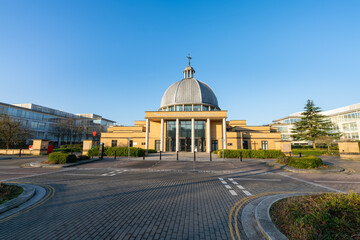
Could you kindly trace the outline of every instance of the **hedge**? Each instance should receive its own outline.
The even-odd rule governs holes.
[[[276,158],[286,156],[279,150],[257,150],[243,149],[239,149],[237,150],[225,150],[224,152],[225,158],[239,158],[241,152],[243,158],[258,158],[262,159],[269,158]],[[222,154],[223,150],[219,150],[217,151],[218,157],[223,157]]]
[[[148,153],[157,153],[157,150],[153,149],[144,149],[144,151],[148,151]]]
[[[59,164],[72,163],[77,161],[76,155],[72,154],[65,153],[61,152],[57,152],[49,154],[48,158],[48,162],[56,164]]]
[[[105,149],[104,154],[107,156],[114,156],[116,150],[116,155],[119,156],[128,156],[128,147],[105,147]],[[130,156],[135,157],[142,157],[144,154],[144,149],[140,148],[132,147],[130,147]]]
[[[117,156],[128,156],[128,147],[105,147],[104,150],[104,156],[114,156],[115,154],[115,150]],[[145,154],[144,153],[145,150],[141,148],[130,147],[130,156],[135,157],[141,157]],[[88,156],[99,156],[99,146],[97,146],[93,149],[90,149],[88,152]]]
[[[288,165],[296,168],[307,169],[312,168],[316,168],[322,166],[323,164],[322,160],[318,157],[314,156],[307,156],[305,157],[298,158],[292,157],[290,157],[288,163]]]
[[[70,144],[68,145],[62,145],[61,144],[60,149],[63,149],[69,152],[82,152],[83,147],[82,144]]]
[[[331,156],[335,155],[339,155],[339,151],[335,150],[329,151],[325,150],[311,149],[293,149],[292,152],[292,154],[299,155],[300,152],[302,155],[303,156],[320,155],[331,155]]]

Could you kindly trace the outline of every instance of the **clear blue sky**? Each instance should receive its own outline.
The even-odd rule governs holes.
[[[360,102],[360,1],[287,1],[154,1],[47,1],[10,1],[0,0],[0,101],[7,103],[33,103],[74,113],[96,113],[125,125],[132,125],[134,120],[144,119],[144,111],[158,110],[163,92],[173,83],[182,79],[182,72],[187,64],[186,55],[190,52],[193,57],[192,64],[196,71],[196,78],[210,85],[216,94],[221,108],[228,111],[229,120],[247,119],[249,125],[268,124],[273,120],[303,109],[307,99],[313,99],[315,104],[327,110]]]

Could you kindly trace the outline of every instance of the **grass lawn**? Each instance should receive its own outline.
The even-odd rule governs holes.
[[[331,151],[315,149],[292,149],[292,151],[291,151],[293,155],[299,155],[300,152],[302,155],[302,156],[319,155],[330,155],[337,156],[339,155],[339,151],[337,150],[331,150]]]
[[[290,239],[335,239],[353,239],[360,240],[360,195],[351,192],[347,194],[333,193],[327,193],[321,194],[287,198],[277,202],[270,208],[270,214],[273,221],[279,230]]]
[[[8,185],[1,183],[0,184],[0,204],[2,204],[12,199],[17,197],[18,196],[23,192],[23,188],[13,185]]]

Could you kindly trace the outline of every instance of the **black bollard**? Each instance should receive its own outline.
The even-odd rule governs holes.
[[[22,149],[20,147],[19,156],[20,157],[21,157],[21,153]]]
[[[240,152],[240,160],[242,163],[242,152]]]
[[[115,149],[114,159],[116,159],[116,151]]]
[[[160,161],[161,159],[161,150],[160,152]]]
[[[210,161],[212,161],[212,153],[210,151]]]
[[[145,160],[145,151],[143,154],[143,160]]]
[[[299,152],[299,156],[301,159],[302,154],[301,156],[301,152]]]
[[[179,152],[177,150],[177,159],[175,160],[179,160],[178,156]]]
[[[194,150],[194,161],[196,161],[196,152]]]

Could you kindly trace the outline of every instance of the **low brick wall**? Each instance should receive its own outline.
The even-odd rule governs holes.
[[[20,149],[0,149],[0,155],[19,155]],[[32,153],[32,151],[28,149],[22,149],[21,152],[21,154],[26,154],[31,155]]]

